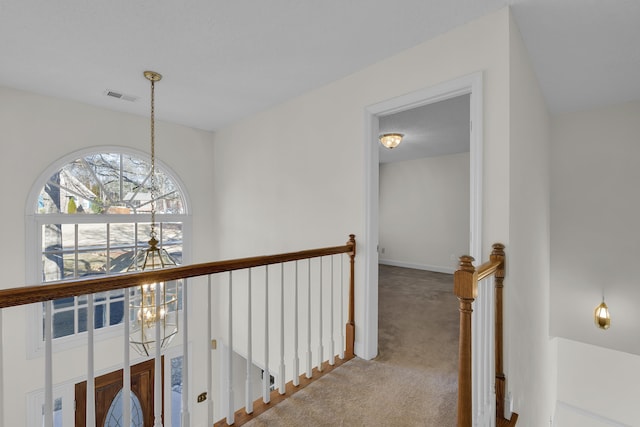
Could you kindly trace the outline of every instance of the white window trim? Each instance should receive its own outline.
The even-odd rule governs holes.
[[[38,178],[34,183],[28,196],[25,211],[26,243],[26,284],[42,285],[42,264],[41,259],[42,239],[41,226],[46,223],[77,224],[104,223],[104,215],[94,214],[37,214],[38,199],[44,183],[58,170],[76,159],[95,153],[122,153],[149,160],[149,154],[126,147],[114,146],[99,146],[85,149],[71,153],[52,163]],[[156,214],[156,222],[182,222],[183,246],[182,260],[184,265],[191,261],[192,217],[190,213],[190,199],[185,186],[178,175],[167,165],[156,158],[156,168],[162,171],[173,179],[184,200],[184,214]],[[26,311],[27,337],[27,359],[44,357],[44,341],[40,339],[41,334],[42,304],[30,304]],[[53,339],[53,351],[57,352],[86,345],[85,333]],[[130,215],[109,215],[109,223],[151,222],[151,214],[132,214]],[[95,332],[96,341],[122,336],[123,324],[99,328]]]

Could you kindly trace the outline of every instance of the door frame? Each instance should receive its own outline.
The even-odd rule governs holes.
[[[482,203],[483,149],[483,75],[480,71],[433,86],[371,105],[365,108],[365,133],[364,143],[365,157],[365,230],[364,247],[365,278],[364,285],[364,324],[362,341],[358,340],[355,345],[356,353],[364,359],[373,359],[378,353],[378,261],[379,223],[379,154],[378,149],[379,117],[396,113],[463,95],[470,94],[470,221],[469,254],[478,260],[482,260]]]

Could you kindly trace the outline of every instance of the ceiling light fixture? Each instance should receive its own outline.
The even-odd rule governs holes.
[[[130,332],[130,343],[142,356],[150,356],[155,348],[165,348],[178,331],[178,303],[177,292],[178,288],[176,282],[170,283],[159,282],[157,283],[143,284],[135,289],[132,302],[130,307],[132,324]],[[149,176],[151,199],[151,218],[149,247],[138,252],[128,271],[142,271],[158,269],[177,265],[165,249],[158,248],[155,218],[158,194],[157,181],[155,174],[155,124],[154,93],[155,83],[162,78],[161,74],[151,71],[145,71],[144,75],[151,83],[151,167]]]
[[[379,138],[380,142],[385,148],[392,149],[398,146],[401,142],[404,136],[403,134],[397,133],[388,133],[386,134],[382,134]]]
[[[607,306],[604,301],[604,296],[602,302],[599,306],[597,306],[594,312],[594,320],[597,327],[604,330],[609,329],[610,325],[610,314]]]

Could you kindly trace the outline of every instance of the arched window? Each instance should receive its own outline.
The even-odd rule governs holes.
[[[29,281],[42,283],[124,272],[131,266],[137,251],[146,247],[150,236],[151,208],[155,204],[156,232],[160,247],[166,249],[178,264],[182,263],[190,224],[185,193],[176,175],[156,159],[156,191],[151,191],[150,158],[146,154],[119,148],[102,150],[94,149],[72,154],[57,162],[44,172],[34,186],[27,207],[27,217],[32,219],[28,238],[33,246],[33,256],[28,266]],[[87,297],[76,297],[56,300],[53,305],[53,335],[59,342],[87,331]],[[125,312],[123,304],[124,291],[112,291],[95,295],[95,330],[106,329],[121,324]],[[35,323],[42,326],[42,308],[38,309]],[[43,329],[38,327],[39,343],[35,350],[39,348],[43,338]]]

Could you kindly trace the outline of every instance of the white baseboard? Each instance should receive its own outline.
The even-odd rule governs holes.
[[[419,264],[410,263],[399,261],[383,259],[379,259],[379,264],[408,268],[438,272],[443,273],[452,274],[457,270],[453,267],[448,267],[438,266]]]
[[[558,400],[556,403],[556,413],[554,417],[553,424],[555,426],[568,425],[567,420],[574,422],[580,418],[580,423],[583,424],[587,422],[592,425],[619,427],[631,427],[631,426],[617,421],[582,408],[573,405],[563,401]],[[575,417],[571,417],[572,414]]]

